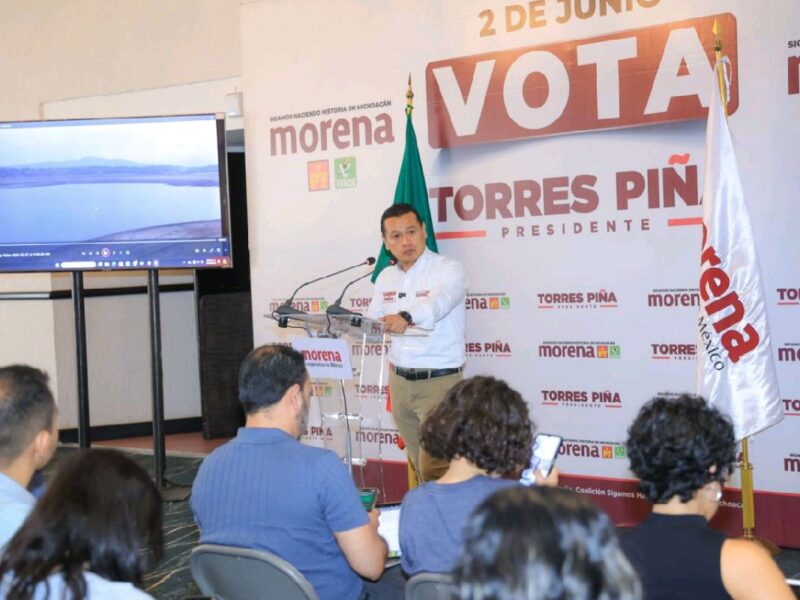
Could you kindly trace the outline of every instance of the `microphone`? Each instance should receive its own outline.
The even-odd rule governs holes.
[[[342,307],[341,303],[348,288],[355,283],[373,274],[375,270],[373,270],[353,280],[346,284],[339,296],[333,304],[328,306],[326,313],[329,315],[352,315],[357,318],[361,317],[361,314]],[[388,265],[392,266],[396,264],[398,260],[391,258]]]
[[[286,327],[288,324],[288,318],[292,316],[308,314],[304,311],[301,311],[292,307],[291,304],[299,290],[311,284],[319,281],[359,267],[365,265],[371,265],[375,263],[375,258],[370,256],[362,262],[337,271],[311,280],[303,283],[297,287],[288,299],[279,307],[273,312],[273,316],[278,322],[279,327]]]

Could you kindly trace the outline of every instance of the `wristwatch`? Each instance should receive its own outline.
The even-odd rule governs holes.
[[[412,325],[413,323],[413,318],[411,314],[409,312],[405,311],[399,311],[401,312],[396,313],[405,320],[408,324],[408,325]]]

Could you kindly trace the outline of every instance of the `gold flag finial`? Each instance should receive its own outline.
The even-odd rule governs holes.
[[[409,115],[413,109],[413,102],[414,94],[412,89],[411,76],[409,72],[408,81],[408,89],[406,93],[407,104],[406,105],[406,111]]]
[[[717,19],[715,18],[712,28],[715,38],[715,57],[716,59],[715,68],[722,101],[724,115],[727,119],[727,107],[729,98],[727,97],[725,80],[723,70],[724,69],[722,55],[721,27]]]

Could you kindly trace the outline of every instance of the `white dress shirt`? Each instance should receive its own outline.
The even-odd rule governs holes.
[[[467,283],[465,270],[459,262],[432,252],[426,248],[421,256],[405,273],[399,265],[386,267],[380,274],[375,284],[373,296],[367,315],[374,319],[404,311],[411,314],[415,326],[428,331],[428,337],[393,335],[389,354],[389,361],[396,366],[406,368],[428,368],[432,369],[458,367],[463,365],[465,358],[465,303]]]

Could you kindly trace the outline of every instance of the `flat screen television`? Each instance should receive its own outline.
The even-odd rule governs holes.
[[[226,161],[224,117],[213,114],[194,115],[14,122],[0,122],[0,272],[186,268],[228,268],[232,266]]]

